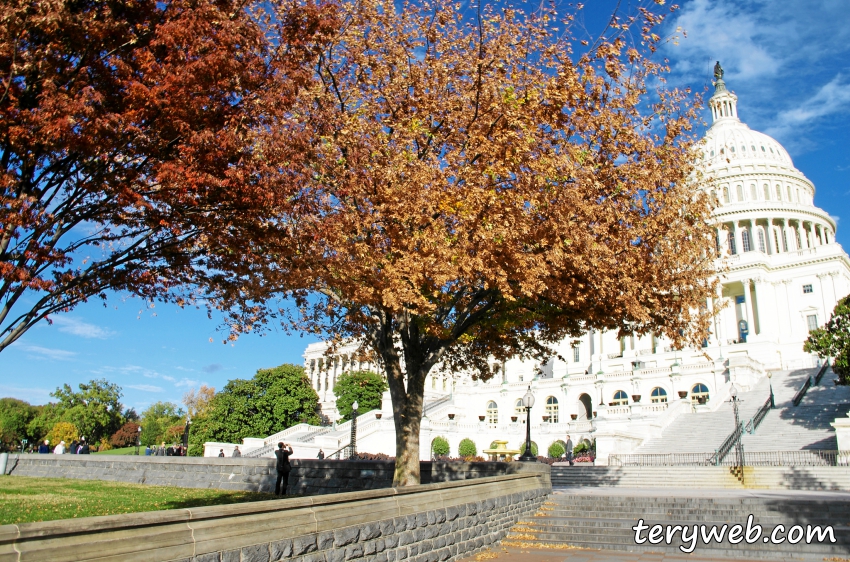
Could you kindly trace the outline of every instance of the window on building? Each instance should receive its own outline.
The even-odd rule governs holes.
[[[522,399],[517,399],[515,406],[515,415],[522,423],[526,423],[526,414],[525,410],[523,406]]]
[[[707,402],[709,398],[709,392],[707,386],[701,383],[698,383],[692,387],[691,392],[691,402],[696,403],[703,404]]]
[[[752,200],[756,200],[757,198],[757,191],[756,186],[755,184],[751,184],[750,189],[750,195]]]
[[[577,346],[573,346],[572,351],[573,349],[573,361],[577,363],[580,362],[580,348]]]
[[[550,423],[558,423],[559,415],[559,407],[557,398],[553,396],[549,396],[546,402],[545,413],[549,416],[548,421]]]
[[[801,241],[800,235],[798,230],[795,227],[794,231],[796,244],[796,248],[801,251],[803,248]]]
[[[818,328],[817,315],[809,315],[806,317],[807,323],[807,327],[809,331],[810,331],[814,330]]]
[[[727,232],[727,238],[728,250],[731,255],[736,255],[737,251],[733,232]]]
[[[745,229],[741,232],[742,240],[743,252],[747,252],[751,251],[750,238],[749,231]]]
[[[447,380],[448,379],[444,378],[442,380],[442,390],[445,391],[447,390]]]
[[[792,200],[792,195],[791,188],[790,186],[786,186],[786,189],[787,199],[790,203]]]
[[[781,187],[778,185],[775,186],[776,199],[781,201],[782,200]]]
[[[660,387],[657,387],[652,390],[650,400],[651,398],[651,403],[667,403],[667,394],[666,390]]]
[[[803,287],[803,292],[804,294],[808,294],[813,293],[813,285],[811,284],[804,284]]]
[[[764,199],[766,200],[770,200],[770,197],[769,186],[766,184],[763,185]]]
[[[758,232],[758,250],[763,253],[766,253],[766,249],[765,236],[763,229],[759,229]]]
[[[740,184],[736,186],[737,200],[740,202],[744,200],[743,188]]]
[[[782,235],[783,249],[784,252],[788,252],[789,250],[788,242],[787,237],[787,233],[785,227],[780,230],[782,231]]]
[[[723,190],[723,200],[725,204],[729,204],[730,202],[730,198],[728,188],[724,187]]]
[[[498,405],[493,401],[489,401],[487,407],[487,420],[489,424],[498,424]]]
[[[622,390],[618,390],[614,395],[612,403],[613,406],[622,405],[628,405],[628,397],[626,393]]]

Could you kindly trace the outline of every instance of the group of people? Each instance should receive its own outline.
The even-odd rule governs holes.
[[[79,441],[75,440],[67,447],[64,440],[63,440],[51,450],[49,440],[45,440],[38,446],[38,454],[67,454],[90,454],[90,448],[84,437]]]
[[[145,451],[145,456],[186,456],[186,448],[181,445],[173,444],[167,447],[164,441],[160,446],[146,446]]]

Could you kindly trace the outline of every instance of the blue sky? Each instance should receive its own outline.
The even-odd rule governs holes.
[[[771,135],[787,148],[796,165],[816,186],[815,203],[839,220],[837,241],[850,249],[850,230],[842,221],[850,221],[850,69],[850,31],[847,0],[797,0],[773,1],[685,0],[663,28],[669,38],[660,53],[671,61],[672,71],[667,83],[672,86],[690,86],[699,93],[709,87],[714,60],[722,61],[727,86],[738,95],[738,114],[750,127]],[[251,377],[256,370],[288,362],[301,364],[304,347],[315,339],[279,333],[246,336],[224,346],[217,319],[208,320],[204,311],[159,304],[149,310],[141,300],[111,294],[105,308],[100,302],[91,302],[56,318],[53,326],[43,323],[28,332],[18,343],[0,353],[0,396],[13,396],[39,405],[50,400],[49,393],[64,382],[74,386],[94,378],[105,378],[123,387],[125,404],[140,411],[156,400],[179,401],[186,390],[204,383],[219,389],[230,379]],[[616,1],[589,0],[581,21],[589,32],[600,29]],[[676,31],[681,26],[688,36]]]

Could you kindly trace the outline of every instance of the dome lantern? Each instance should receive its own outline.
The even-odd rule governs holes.
[[[724,72],[718,60],[714,68],[715,86],[715,93],[709,100],[709,105],[711,109],[714,123],[725,120],[739,121],[737,113],[737,96],[731,92],[727,90],[723,77]]]

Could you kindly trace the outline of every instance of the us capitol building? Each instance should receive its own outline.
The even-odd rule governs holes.
[[[542,365],[514,359],[492,367],[496,375],[488,382],[474,381],[469,374],[432,372],[426,381],[426,401],[420,442],[422,459],[430,458],[429,445],[436,435],[448,439],[453,457],[462,438],[472,438],[480,452],[496,439],[509,439],[509,448],[518,448],[524,440],[526,415],[520,401],[529,386],[537,401],[532,412],[532,435],[543,455],[550,443],[570,434],[574,442],[596,440],[597,464],[604,464],[611,452],[629,453],[660,432],[681,414],[713,411],[730,398],[731,384],[746,392],[770,371],[815,367],[819,359],[802,351],[809,331],[826,323],[839,298],[850,293],[850,259],[835,240],[836,222],[814,203],[815,187],[793,164],[786,150],[775,139],[751,129],[737,117],[737,96],[726,88],[719,65],[715,70],[715,91],[709,102],[713,122],[703,141],[704,173],[712,180],[708,189],[716,201],[717,241],[725,271],[715,298],[726,305],[715,321],[710,338],[698,349],[674,350],[664,336],[618,337],[615,332],[590,332],[576,346],[565,340],[557,349],[561,358]],[[309,345],[304,354],[306,371],[320,399],[323,414],[333,423],[338,417],[333,389],[337,377],[344,371],[379,368],[357,360],[354,342],[328,358],[324,342]],[[350,422],[329,427],[297,426],[265,439],[244,440],[248,456],[271,456],[271,448],[281,438],[294,445],[296,457],[313,458],[321,447],[327,455],[348,444]],[[358,420],[357,450],[395,455],[395,439],[390,398],[386,392],[382,412],[363,413]],[[216,453],[224,444],[209,443],[207,449]]]

